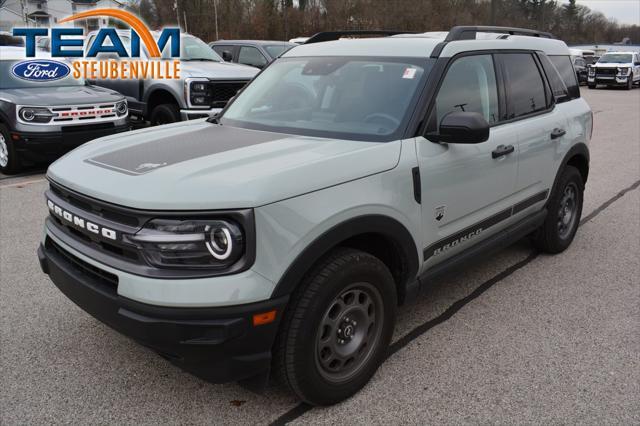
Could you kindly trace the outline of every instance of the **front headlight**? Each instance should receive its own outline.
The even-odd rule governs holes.
[[[51,120],[54,115],[49,109],[40,107],[24,107],[19,109],[19,115],[20,119],[26,122],[41,123],[47,123]]]
[[[128,109],[127,104],[127,102],[123,100],[123,101],[118,102],[115,107],[116,113],[118,116],[122,116],[127,114]]]
[[[211,97],[209,87],[208,80],[203,78],[190,78],[185,80],[185,94],[187,97],[189,104],[194,107],[208,107],[211,103]]]
[[[596,72],[595,68],[591,67],[590,68],[589,66],[588,75],[593,77],[594,75],[595,77]]]
[[[148,262],[157,267],[166,268],[225,269],[230,267],[242,257],[245,251],[245,239],[243,231],[239,225],[230,220],[192,220],[152,219],[138,233],[130,237],[131,241],[138,245]]]
[[[618,70],[618,74],[624,76],[628,75],[630,68],[622,67],[621,67],[616,70]]]

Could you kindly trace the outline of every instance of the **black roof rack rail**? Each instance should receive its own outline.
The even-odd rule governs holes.
[[[485,33],[500,33],[512,35],[528,36],[555,39],[554,35],[548,32],[538,31],[529,29],[510,27],[488,26],[454,26],[449,32],[444,42],[463,40],[476,39],[476,34],[480,32]]]
[[[416,32],[408,31],[380,30],[345,30],[341,31],[333,31],[319,32],[308,39],[304,44],[323,42],[337,40],[344,36],[365,35],[374,35],[389,36],[401,34],[413,34]]]

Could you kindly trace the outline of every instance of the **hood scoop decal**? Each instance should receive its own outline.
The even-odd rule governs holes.
[[[196,130],[189,131],[119,149],[85,160],[88,163],[122,173],[135,176],[145,174],[161,168],[182,162],[219,153],[286,138],[289,135],[222,126],[211,125],[204,128],[198,126]]]

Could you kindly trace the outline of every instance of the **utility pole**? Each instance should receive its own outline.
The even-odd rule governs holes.
[[[182,28],[181,24],[181,20],[179,12],[179,5],[178,1],[180,0],[174,0],[174,8],[176,12],[176,17],[179,28]]]
[[[27,8],[25,2],[25,0],[20,0],[21,10],[22,10],[22,14],[25,24],[26,27],[29,27],[29,21],[27,13]]]
[[[217,4],[217,0],[213,0],[214,6],[215,25],[215,30],[216,40],[219,40],[218,27],[218,15]]]

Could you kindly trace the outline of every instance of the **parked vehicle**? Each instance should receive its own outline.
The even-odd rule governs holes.
[[[302,44],[306,43],[307,39],[308,41],[310,37],[297,37],[289,40],[290,43],[298,44]]]
[[[11,33],[4,31],[0,31],[0,47],[11,46],[16,47],[20,47],[24,46],[24,39],[21,37],[14,37]]]
[[[78,149],[49,167],[47,202],[50,211],[39,256],[42,268],[63,293],[92,315],[194,374],[214,382],[237,380],[256,389],[263,386],[271,373],[305,402],[322,405],[336,403],[354,394],[368,382],[388,353],[398,305],[413,298],[435,277],[527,236],[545,253],[560,253],[570,246],[579,225],[588,174],[593,115],[580,94],[567,45],[548,34],[522,29],[491,27],[454,27],[444,39],[426,35],[339,40],[315,43],[327,34],[318,35],[275,60],[238,95],[218,117],[112,136]],[[497,34],[493,39],[476,39],[477,34]]]
[[[212,116],[221,111],[228,101],[259,71],[252,67],[224,62],[208,45],[198,38],[184,33],[181,37],[181,79],[115,80],[106,79],[93,81],[98,85],[114,89],[125,95],[128,101],[131,113],[149,120],[152,125],[166,124],[179,121]],[[129,31],[117,30],[123,43],[130,43]],[[92,32],[87,37],[87,47],[91,44],[97,32]],[[146,54],[141,51],[143,60]],[[159,36],[158,32],[154,34],[155,38]]]
[[[0,172],[7,174],[17,173],[25,163],[50,161],[57,158],[68,151],[90,140],[107,135],[129,130],[127,103],[122,95],[112,90],[89,85],[82,81],[68,77],[44,83],[28,81],[15,77],[12,73],[12,68],[24,58],[24,47],[0,47]]]
[[[593,90],[600,84],[608,86],[624,86],[627,90],[631,90],[634,84],[640,84],[640,54],[633,52],[610,52],[603,55],[596,63],[589,67],[588,76],[588,87]]]
[[[262,69],[269,63],[286,51],[296,46],[298,44],[280,41],[250,40],[221,40],[209,43],[209,46],[221,57],[227,62],[232,62],[246,65]]]
[[[579,84],[586,84],[588,80],[588,73],[587,64],[584,58],[580,56],[576,57],[572,57],[574,67]]]

